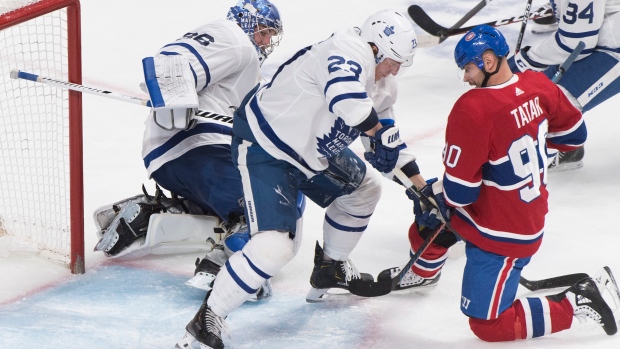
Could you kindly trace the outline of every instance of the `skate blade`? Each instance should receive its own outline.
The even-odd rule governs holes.
[[[176,349],[194,349],[193,344],[198,342],[194,336],[190,333],[186,331],[186,333],[183,338],[182,338],[176,343],[175,348]]]
[[[178,341],[175,345],[175,349],[194,349],[198,348],[203,349],[213,349],[212,347],[202,343],[197,340],[191,333],[187,331],[184,337]],[[198,343],[198,346],[193,345]]]
[[[548,171],[551,173],[570,171],[582,168],[584,164],[582,160],[580,160],[580,161],[568,163],[561,164],[550,167],[549,167]]]
[[[199,272],[192,278],[188,280],[185,284],[196,288],[201,289],[208,291],[212,289],[213,283],[216,277],[217,276],[209,273]]]
[[[327,302],[348,300],[355,299],[360,299],[364,298],[351,294],[348,290],[337,288],[318,289],[313,287],[309,291],[305,299],[309,303],[320,303]]]
[[[594,279],[598,287],[600,292],[603,296],[608,295],[612,298],[613,302],[615,305],[615,309],[612,309],[616,316],[616,317],[620,316],[620,290],[612,273],[610,268],[606,266],[597,273],[594,277]]]
[[[110,250],[116,243],[119,239],[118,233],[115,231],[110,231],[106,229],[103,233],[100,239],[96,245],[93,251],[101,251],[106,252]]]

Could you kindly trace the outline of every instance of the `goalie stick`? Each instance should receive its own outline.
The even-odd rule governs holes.
[[[411,5],[408,9],[408,14],[417,25],[428,33],[441,39],[444,38],[455,35],[464,34],[476,26],[472,26],[461,28],[447,28],[437,24],[419,5]],[[484,23],[494,27],[522,22],[524,18],[523,15],[513,17]],[[544,6],[533,12],[531,12],[528,18],[533,19],[552,16],[553,12],[550,6]]]
[[[82,85],[69,82],[41,76],[35,74],[13,69],[10,73],[10,77],[14,79],[21,79],[45,84],[59,88],[71,90],[109,98],[122,101],[149,107],[151,106],[150,100],[134,96],[125,95],[117,92],[110,91],[89,87]],[[198,109],[195,112],[195,116],[217,120],[228,123],[232,123],[232,116],[223,115],[208,111]]]

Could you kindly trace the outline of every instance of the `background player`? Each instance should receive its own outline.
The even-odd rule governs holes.
[[[560,65],[577,45],[580,40],[587,44],[578,59],[564,75],[558,84],[576,108],[585,113],[620,92],[620,0],[552,0],[551,4],[558,24],[556,33],[534,46],[526,46],[515,55],[508,60],[513,72],[529,70],[542,71],[549,77],[554,75]],[[551,165],[556,170],[565,170],[583,167],[584,148],[580,147],[574,150],[566,152],[561,151]]]

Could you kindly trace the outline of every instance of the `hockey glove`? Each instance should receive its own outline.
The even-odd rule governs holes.
[[[373,151],[368,151],[364,153],[365,159],[377,170],[384,173],[388,173],[395,168],[398,158],[400,150],[405,148],[406,146],[399,137],[399,128],[393,125],[386,125],[377,131],[374,137],[368,137],[370,141],[370,149]]]
[[[166,130],[173,130],[177,129],[186,130],[193,126],[192,119],[194,114],[194,110],[198,108],[198,99],[194,81],[189,62],[186,58],[180,55],[163,56],[159,55],[154,57],[147,57],[142,60],[146,86],[150,97],[151,104],[153,108],[153,117],[156,124]]]
[[[527,53],[531,47],[527,46],[521,50],[513,56],[508,59],[508,63],[510,68],[513,73],[522,72],[529,70],[540,72],[546,70],[548,66],[534,61],[529,57]]]
[[[423,197],[426,197],[434,200],[438,207],[429,207],[418,199],[416,195],[412,194],[408,189],[407,196],[414,201],[414,212],[418,225],[422,225],[433,229],[443,222],[449,222],[452,209],[447,206],[443,193],[442,181],[437,181],[437,177],[427,180],[427,184],[420,191]]]

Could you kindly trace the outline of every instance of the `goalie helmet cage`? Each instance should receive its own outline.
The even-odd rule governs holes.
[[[57,77],[73,83],[81,84],[81,40],[80,5],[79,0],[0,0],[0,249],[12,251],[30,250],[68,265],[74,274],[84,273],[84,222],[82,126],[82,101],[80,92],[68,91],[27,81],[10,79],[10,69],[22,69],[46,76]]]

